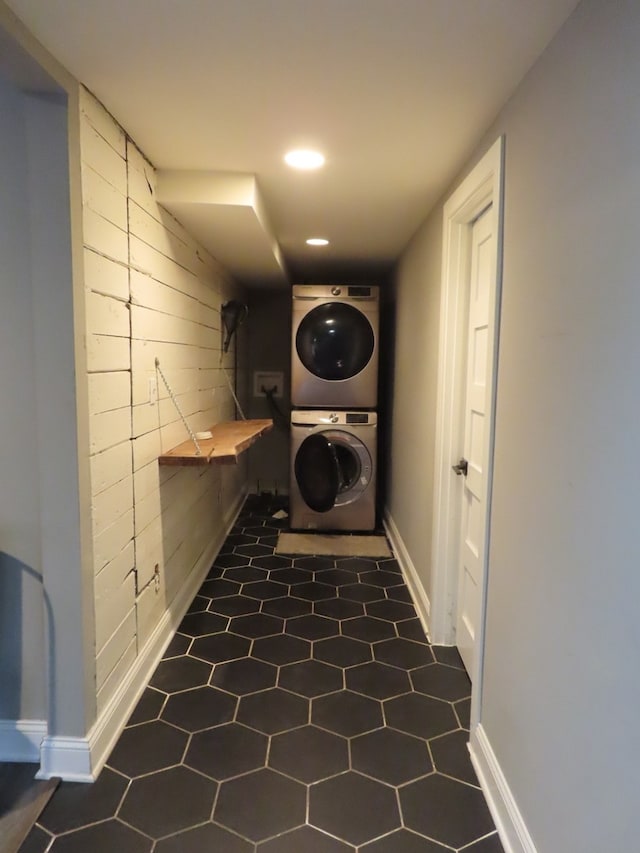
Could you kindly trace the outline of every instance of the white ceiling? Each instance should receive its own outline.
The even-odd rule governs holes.
[[[576,0],[195,0],[6,0],[33,33],[109,109],[159,170],[216,172],[202,180],[233,179],[226,172],[252,176],[263,205],[218,204],[217,210],[199,200],[174,200],[175,211],[215,253],[249,285],[279,279],[273,251],[279,245],[292,278],[299,280],[378,277],[390,268],[430,208],[459,169],[512,91],[574,8]],[[318,147],[327,154],[326,167],[315,173],[293,173],[281,159],[290,147]],[[304,242],[308,236],[326,236],[332,243],[325,249],[310,249]]]

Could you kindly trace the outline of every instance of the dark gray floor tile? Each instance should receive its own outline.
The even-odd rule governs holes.
[[[355,848],[328,836],[312,827],[304,826],[265,842],[258,844],[257,849],[258,853],[355,853]]]
[[[337,619],[344,619],[353,618],[364,614],[364,605],[361,603],[342,598],[338,598],[317,602],[313,606],[314,613],[325,616]]]
[[[381,571],[376,569],[376,570],[364,572],[359,574],[359,578],[362,583],[384,588],[391,587],[402,587],[406,588],[401,576],[388,572]]]
[[[349,737],[376,729],[383,725],[383,719],[380,703],[367,697],[344,690],[337,693],[327,695],[312,700],[311,722],[334,733]]]
[[[169,697],[161,715],[161,719],[188,731],[193,732],[222,724],[233,719],[237,704],[237,698],[210,686],[205,686],[173,695]]]
[[[465,671],[449,666],[438,663],[434,663],[419,669],[414,670],[411,674],[411,679],[415,690],[419,692],[452,702],[469,697],[471,693],[471,683]]]
[[[368,585],[361,583],[352,583],[352,584],[339,587],[339,596],[348,600],[364,603],[368,603],[378,601],[385,598],[384,590],[379,587]]]
[[[343,688],[343,677],[341,669],[313,660],[309,660],[296,663],[281,667],[278,680],[278,685],[292,692],[311,698],[334,692]]]
[[[158,718],[166,699],[166,695],[147,686],[138,702],[127,723],[128,726],[150,721]]]
[[[376,560],[369,558],[350,557],[348,558],[338,558],[336,561],[337,568],[356,573],[374,570],[377,568],[377,564]]]
[[[345,672],[346,686],[351,690],[378,699],[387,699],[412,691],[408,673],[394,667],[374,661],[350,668]]]
[[[291,558],[278,555],[267,555],[269,556],[254,557],[251,562],[253,566],[268,570],[275,570],[277,569],[290,568],[294,562]]]
[[[226,632],[222,634],[217,634],[194,639],[190,652],[190,656],[212,663],[220,663],[244,657],[249,653],[251,643],[250,639]]]
[[[369,661],[372,657],[371,646],[361,641],[342,636],[327,639],[314,643],[313,655],[315,659],[341,667],[349,667]]]
[[[353,584],[354,580],[353,572],[337,569],[328,569],[321,571],[317,571],[315,575],[315,580],[327,584],[335,585],[336,587]]]
[[[204,581],[200,590],[201,594],[205,595],[211,598],[219,598],[227,596],[240,594],[241,586],[239,583],[222,579],[210,579]]]
[[[211,812],[217,789],[217,783],[183,766],[155,773],[132,782],[122,804],[119,815],[122,820],[153,838],[160,838],[206,821],[210,818]]]
[[[231,778],[264,767],[266,763],[268,740],[266,736],[236,723],[231,723],[196,734],[192,738],[185,759],[185,764],[219,781]]]
[[[391,638],[396,637],[395,629],[393,625],[387,621],[368,616],[364,616],[349,620],[342,621],[342,635],[372,643]]]
[[[163,655],[163,659],[166,659],[180,656],[186,654],[192,641],[190,637],[187,637],[177,633],[174,636],[168,645]]]
[[[314,602],[326,600],[337,597],[337,587],[323,582],[312,581],[306,583],[296,584],[294,593],[297,597]]]
[[[179,691],[207,683],[211,675],[212,667],[208,663],[185,656],[160,662],[149,682],[152,687],[167,693]]]
[[[308,722],[309,714],[309,700],[279,688],[275,688],[243,697],[240,701],[237,717],[237,721],[267,734],[273,734],[304,725]]]
[[[462,728],[468,730],[470,729],[470,722],[471,700],[472,699],[468,698],[457,702],[453,706],[457,717]]]
[[[374,657],[378,661],[404,669],[410,670],[434,662],[430,647],[401,638],[395,638],[376,643],[374,647]]]
[[[339,635],[340,631],[340,626],[337,620],[315,615],[307,615],[287,620],[286,629],[286,633],[291,635],[296,636],[310,640],[317,640]]]
[[[257,638],[269,636],[282,633],[284,626],[284,620],[264,613],[250,614],[252,615],[239,616],[232,619],[230,623],[230,631],[242,636],[249,638]]]
[[[254,566],[244,566],[225,570],[224,577],[225,579],[243,583],[253,582],[266,580],[268,576],[268,571]]]
[[[288,591],[288,585],[267,580],[248,583],[244,584],[242,588],[242,594],[263,601],[274,599],[287,595]]]
[[[413,598],[410,591],[406,585],[397,585],[399,586],[388,587],[386,590],[387,598],[394,601],[405,603],[413,605]]]
[[[365,608],[368,615],[388,620],[394,622],[398,622],[407,619],[416,618],[415,606],[409,604],[386,599],[381,601],[376,601],[366,604]]]
[[[187,615],[200,612],[206,611],[211,600],[209,597],[204,596],[200,595],[196,595],[192,602],[187,611]],[[182,632],[186,634],[190,632],[184,631]]]
[[[152,846],[152,841],[133,829],[116,820],[110,820],[104,823],[97,824],[81,829],[55,839],[50,849],[51,853],[98,853],[112,853],[116,851],[120,853],[149,853]]]
[[[110,767],[131,778],[166,768],[180,763],[188,741],[188,735],[163,721],[152,721],[123,731],[107,762]]]
[[[347,740],[332,733],[327,732],[314,726],[305,726],[294,730],[283,733],[272,738],[268,762],[270,767],[307,784],[314,783],[349,769],[349,753]]]
[[[375,731],[353,738],[351,742],[352,769],[392,785],[400,785],[431,773],[433,768],[426,742],[409,735],[387,728],[382,728]]]
[[[361,853],[450,853],[451,848],[445,847],[407,830],[403,829],[397,831],[378,840],[365,845],[359,849]]]
[[[478,841],[463,849],[462,853],[505,853],[497,832]]]
[[[246,535],[252,535],[258,537],[266,535],[277,535],[278,529],[269,525],[266,523],[258,527],[255,525],[243,528]]]
[[[472,765],[468,748],[469,733],[463,730],[459,730],[430,740],[430,747],[436,770],[442,773],[473,785],[478,785],[478,781]]]
[[[231,617],[256,613],[260,608],[260,602],[247,596],[238,595],[236,596],[231,596],[219,599],[213,599],[209,607],[210,611]]]
[[[51,840],[52,836],[38,826],[33,826],[19,849],[18,853],[45,853]]]
[[[269,769],[258,771],[227,782],[222,783],[215,809],[214,818],[216,822],[255,842],[268,839],[304,824],[306,815],[306,791],[305,786]]]
[[[311,645],[308,641],[284,635],[255,640],[252,652],[253,657],[278,665],[282,665],[308,659],[311,651]]]
[[[271,580],[290,585],[297,585],[311,582],[313,579],[313,572],[289,567],[291,568],[273,569],[270,574]]]
[[[380,560],[377,561],[377,566],[379,570],[391,572],[398,574],[402,574],[402,570],[398,562],[395,558],[388,558],[390,559]]]
[[[441,646],[436,645],[432,646],[435,658],[439,663],[446,664],[450,666],[454,666],[460,669],[464,670],[464,665],[457,648],[454,646]]]
[[[104,820],[115,814],[128,785],[128,780],[106,767],[93,784],[61,782],[38,819],[39,824],[54,835],[76,829],[88,824]]]
[[[211,680],[211,684],[233,694],[240,696],[259,691],[275,686],[278,674],[277,668],[269,663],[249,658],[244,658],[234,661],[216,665]]]
[[[235,553],[246,556],[251,557],[267,556],[273,553],[272,547],[270,547],[258,544],[250,544],[246,545],[236,546],[234,549]]]
[[[309,823],[353,845],[360,845],[400,827],[401,822],[394,789],[350,771],[344,774],[319,783],[310,788],[309,803]]]
[[[451,705],[440,700],[414,693],[410,693],[384,702],[384,711],[387,724],[398,730],[427,739],[454,730],[458,728],[458,722]]]
[[[158,842],[153,853],[204,853],[218,851],[222,853],[253,853],[255,846],[211,822],[185,831]]]
[[[289,597],[282,597],[262,602],[261,612],[267,613],[284,618],[290,618],[311,613],[313,606],[311,602],[295,598],[295,587],[293,587],[293,594]]]
[[[418,617],[397,623],[396,624],[398,635],[406,639],[425,644],[428,644],[424,629]]]
[[[494,830],[493,823],[481,790],[437,774],[411,783],[400,790],[400,800],[405,826],[442,843],[457,849],[464,846]]]
[[[232,533],[227,538],[227,542],[236,548],[238,546],[251,544],[255,544],[258,539],[258,535],[249,533],[247,533],[248,528],[243,528],[243,533]]]
[[[210,612],[204,611],[190,614],[184,617],[178,629],[182,634],[193,637],[200,637],[225,631],[228,625],[228,619],[224,616]],[[207,604],[210,602],[206,598]]]
[[[294,567],[314,571],[318,571],[327,570],[335,568],[335,560],[329,557],[315,556],[306,556],[304,557],[296,557],[293,562]]]

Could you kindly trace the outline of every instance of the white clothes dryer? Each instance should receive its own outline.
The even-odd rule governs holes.
[[[377,414],[373,412],[307,410],[291,412],[291,459],[289,504],[290,524],[292,529],[333,530],[340,531],[370,531],[375,529],[376,513],[376,478]]]
[[[294,285],[293,290],[292,329],[292,378],[291,401],[293,406],[319,409],[324,408],[366,409],[377,407],[378,368],[379,288],[375,286],[307,285]]]

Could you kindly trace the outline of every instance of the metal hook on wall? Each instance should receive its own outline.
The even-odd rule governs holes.
[[[231,300],[221,306],[221,318],[226,334],[223,344],[223,352],[227,352],[233,335],[248,315],[248,306],[237,300]]]

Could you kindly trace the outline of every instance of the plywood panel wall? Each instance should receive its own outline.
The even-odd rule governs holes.
[[[231,507],[245,486],[245,468],[159,469],[157,456],[189,437],[156,365],[156,359],[193,431],[235,418],[235,408],[222,367],[233,385],[237,368],[239,385],[246,383],[246,371],[236,352],[221,354],[220,305],[231,298],[243,298],[241,291],[215,259],[199,246],[175,219],[155,202],[155,169],[100,104],[85,90],[81,100],[81,125],[87,365],[89,373],[90,433],[98,712],[104,708],[203,554],[221,533]]]

